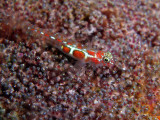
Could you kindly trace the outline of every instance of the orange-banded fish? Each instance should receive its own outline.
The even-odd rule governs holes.
[[[85,63],[90,63],[90,62],[94,64],[100,66],[98,65],[107,66],[112,66],[114,63],[113,57],[111,53],[109,52],[99,51],[91,50],[86,48],[82,45],[79,43],[75,44],[77,43],[68,42],[70,41],[64,40],[64,38],[59,34],[51,35],[43,32],[39,30],[34,28],[28,27],[28,29],[41,35],[45,37],[47,37],[47,42],[53,43],[53,46],[57,48],[63,52],[64,53],[74,58],[75,59],[79,60]]]

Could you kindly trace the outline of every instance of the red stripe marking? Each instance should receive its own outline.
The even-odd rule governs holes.
[[[100,53],[95,54],[97,55],[97,57],[101,59],[102,57]]]
[[[97,52],[101,53],[102,57],[104,54],[104,52],[103,51],[99,51]]]
[[[62,42],[62,40],[58,39],[57,40],[58,42]]]
[[[88,54],[94,56],[95,54],[95,52],[88,50],[87,49]]]
[[[91,58],[89,56],[86,60],[85,58],[85,62],[87,62],[91,61]]]
[[[71,43],[66,43],[69,45],[74,45]]]
[[[73,56],[79,59],[84,59],[85,55],[82,51],[74,50],[73,52]]]
[[[44,35],[48,37],[49,37],[49,35],[45,33]]]
[[[63,52],[68,53],[70,52],[70,48],[69,48],[65,46],[63,46],[63,50],[62,48]]]
[[[96,64],[100,64],[100,61],[99,60],[95,58],[91,58],[91,61],[95,63]]]
[[[104,54],[102,51],[98,51],[96,55],[97,55],[97,57],[101,59]]]

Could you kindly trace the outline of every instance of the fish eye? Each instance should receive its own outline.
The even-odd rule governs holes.
[[[103,61],[106,63],[109,63],[112,59],[113,57],[111,53],[109,52],[105,52],[107,53],[104,53]]]
[[[104,62],[108,63],[109,61],[108,57],[104,56],[106,57],[103,58]]]

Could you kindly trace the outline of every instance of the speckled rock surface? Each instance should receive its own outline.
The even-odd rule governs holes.
[[[11,119],[30,120],[35,119],[40,120],[44,119],[49,120],[110,120],[137,120],[160,119],[160,18],[160,4],[159,0],[140,0],[136,2],[128,2],[117,0],[89,0],[41,0],[37,1],[33,0],[16,0],[12,3],[5,0],[1,0],[0,5],[0,119]],[[30,26],[36,27],[45,32],[53,33],[60,33],[66,39],[70,39],[97,50],[108,51],[112,52],[115,60],[115,64],[112,68],[104,67],[95,67],[90,64],[81,67],[80,70],[76,67],[77,61],[52,46],[46,44],[46,39],[26,29]]]

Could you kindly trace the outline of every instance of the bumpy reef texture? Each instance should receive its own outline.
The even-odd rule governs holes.
[[[159,0],[141,0],[128,2],[120,0],[70,0],[38,0],[14,0],[10,2],[5,0],[1,0],[0,5],[0,119],[25,119],[29,120],[36,119],[40,120],[44,119],[55,120],[53,119],[64,120],[136,120],[160,119],[160,4]],[[47,45],[45,38],[26,29],[29,27],[36,27],[45,32],[55,33],[59,33],[63,35],[64,39],[70,39],[74,41],[98,50],[109,51],[113,54],[115,62],[113,68],[105,67],[96,67],[91,64],[87,64],[81,67],[81,71],[76,67],[77,61],[61,52],[53,46]]]

